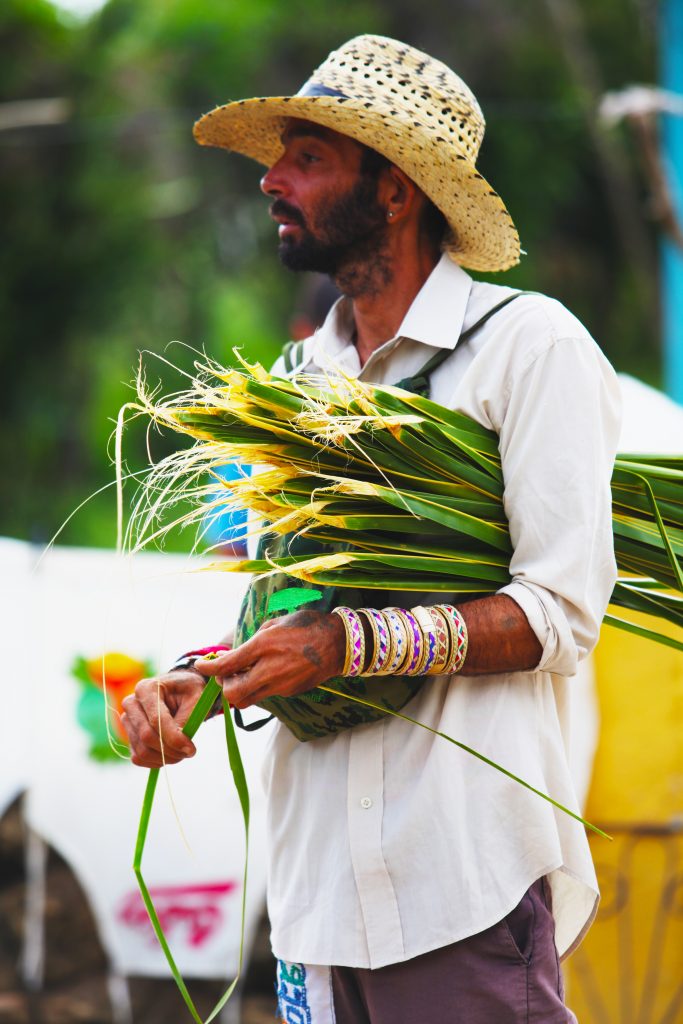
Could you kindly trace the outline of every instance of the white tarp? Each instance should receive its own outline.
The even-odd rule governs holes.
[[[2,742],[0,746],[0,818],[8,806],[28,786],[29,754],[25,733],[26,725],[37,704],[39,680],[16,667],[22,662],[32,659],[41,641],[35,627],[33,602],[34,594],[32,568],[39,556],[39,551],[28,543],[0,538],[0,593],[3,648],[7,655],[4,670],[4,685],[2,689]]]
[[[53,549],[44,559],[33,581],[41,663],[32,707],[30,744],[32,767],[27,812],[30,825],[63,855],[77,875],[93,907],[105,946],[115,969],[124,974],[168,975],[168,968],[148,922],[131,867],[147,771],[120,759],[94,760],[90,753],[94,747],[102,758],[101,738],[94,737],[92,701],[99,697],[83,676],[83,664],[95,669],[104,654],[114,652],[157,669],[168,666],[183,651],[219,641],[236,618],[246,579],[229,573],[191,573],[197,564],[183,556],[141,554],[125,560],[103,550]],[[197,757],[161,773],[143,870],[179,968],[186,976],[229,977],[237,967],[244,847],[240,808],[227,761],[222,717],[204,724],[196,737]],[[248,930],[251,937],[265,901],[264,805],[258,772],[268,730],[238,736],[249,780],[252,803]],[[116,672],[111,671],[110,701],[117,703]],[[186,850],[180,824],[192,851]],[[81,665],[81,680],[73,666]]]
[[[624,453],[661,454],[683,454],[683,407],[661,392],[628,375],[620,374],[619,379],[622,394],[623,408],[623,415],[619,446],[619,451]]]

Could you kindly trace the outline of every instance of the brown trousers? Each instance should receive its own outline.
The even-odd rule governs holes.
[[[549,885],[541,878],[530,888],[516,908],[500,922],[476,935],[402,963],[374,970],[333,966],[331,976],[336,1024],[576,1024],[576,1017],[565,1007],[562,981],[555,943]]]

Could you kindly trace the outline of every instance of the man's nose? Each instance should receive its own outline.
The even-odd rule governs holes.
[[[286,192],[287,188],[282,169],[282,161],[278,160],[261,178],[260,185],[261,191],[266,195],[274,198],[283,196]]]

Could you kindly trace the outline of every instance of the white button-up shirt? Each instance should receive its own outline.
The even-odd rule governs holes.
[[[352,338],[351,305],[342,299],[304,348],[298,370],[334,372],[335,368],[375,383],[393,383],[418,371],[436,350],[446,348],[454,352],[431,376],[431,398],[463,413],[499,434],[505,489],[504,499],[514,551],[510,567],[512,583],[502,589],[521,606],[541,644],[543,654],[536,670],[485,676],[430,677],[405,709],[407,714],[471,746],[577,812],[567,759],[570,676],[594,644],[616,576],[612,543],[610,477],[618,436],[620,399],[615,374],[586,330],[560,303],[537,294],[519,296],[461,345],[458,337],[511,290],[474,281],[445,255],[415,298],[395,337],[377,349],[362,368]],[[558,951],[563,956],[577,944],[593,917],[599,893],[585,833],[579,823],[481,761],[417,726],[390,717],[325,738],[301,743],[282,723],[275,723],[263,770],[268,797],[269,908],[274,955],[290,962],[375,968],[402,961],[484,930],[511,912],[533,881],[546,874],[551,881]],[[280,360],[273,372],[285,372]]]

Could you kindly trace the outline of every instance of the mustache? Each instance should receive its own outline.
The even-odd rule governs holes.
[[[282,199],[277,199],[272,202],[269,208],[270,217],[279,216],[283,216],[288,217],[291,222],[305,228],[305,220],[302,214],[298,209]]]

